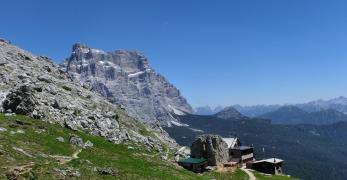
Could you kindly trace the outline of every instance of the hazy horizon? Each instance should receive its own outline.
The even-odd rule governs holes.
[[[94,48],[110,51],[117,49],[139,50],[147,56],[152,67],[174,84],[193,107],[208,105],[213,106],[221,105],[226,106],[236,104],[246,105],[269,104],[288,104],[301,103],[321,99],[329,99],[347,95],[347,70],[347,53],[345,49],[347,45],[347,28],[346,13],[347,1],[315,1],[311,0],[295,1],[251,1],[203,1],[181,1],[167,2],[152,0],[144,2],[139,0],[108,2],[110,1],[89,2],[83,1],[64,1],[51,2],[36,0],[30,1],[4,0],[1,14],[2,18],[0,37],[7,39],[20,47],[36,54],[49,56],[57,63],[70,55],[72,45],[76,42],[84,43]]]
[[[330,100],[342,97],[345,98],[347,97],[343,96],[336,96],[338,97],[334,97],[326,99],[318,98],[320,99],[315,99],[303,102],[299,102],[285,103],[269,104],[261,104],[263,103],[255,104],[245,104],[237,103],[222,105],[219,104],[211,105],[208,104],[199,106],[193,106],[193,108],[196,108],[208,106],[212,109],[214,109],[220,106],[224,108],[225,107],[239,105],[244,107],[251,106],[255,106],[262,105],[266,106],[277,105],[281,106],[288,105],[303,104],[315,101],[323,100],[324,101]]]

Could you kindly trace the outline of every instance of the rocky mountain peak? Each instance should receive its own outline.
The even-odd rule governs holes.
[[[223,110],[215,114],[215,116],[223,119],[240,119],[244,116],[233,107],[231,106],[224,108]]]
[[[76,43],[72,46],[72,52],[76,52],[81,50],[84,49],[88,49],[90,48],[86,45],[78,42]]]
[[[163,124],[171,125],[171,121],[176,121],[172,113],[178,114],[191,113],[192,109],[185,99],[181,96],[180,92],[175,86],[170,83],[161,75],[155,72],[150,66],[147,58],[140,52],[136,51],[118,50],[111,52],[107,52],[100,50],[91,48],[82,44],[78,43],[73,46],[73,51],[69,58],[62,62],[60,66],[61,70],[65,71],[73,77],[81,82],[90,84],[93,89],[111,100],[111,101],[124,107],[127,112],[132,116],[142,121],[149,122],[159,121]]]
[[[101,54],[105,54],[107,53],[101,50],[91,48],[85,44],[79,43],[80,42],[76,43],[72,46],[72,55],[76,54],[79,55],[89,56]]]
[[[339,97],[332,99],[327,102],[330,102],[332,104],[342,104],[340,105],[344,104],[347,104],[347,98],[343,96],[339,96]]]

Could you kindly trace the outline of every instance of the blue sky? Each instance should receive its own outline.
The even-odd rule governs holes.
[[[293,103],[304,102],[321,98],[326,99],[342,95],[347,97],[347,1],[331,0],[237,0],[177,0],[173,1],[157,0],[100,0],[96,1],[80,0],[61,0],[57,1],[37,0],[2,0],[0,15],[0,36],[10,40],[15,44],[34,53],[51,57],[57,63],[70,54],[72,43],[83,42],[93,47],[110,51],[117,49],[141,50],[149,59],[152,66],[180,89],[182,93],[193,106],[205,105],[256,104]]]

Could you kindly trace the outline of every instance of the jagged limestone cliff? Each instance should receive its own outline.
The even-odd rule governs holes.
[[[78,43],[73,46],[71,56],[64,61],[61,65],[62,70],[70,74],[73,78],[88,84],[95,90],[104,96],[109,98],[112,102],[123,106],[130,115],[142,121],[149,122],[159,121],[161,124],[170,125],[172,121],[176,121],[171,114],[181,114],[186,112],[191,113],[193,109],[181,95],[179,90],[171,84],[161,75],[155,72],[149,65],[147,58],[142,54],[136,51],[117,50],[113,52],[105,52],[101,50],[94,49]]]

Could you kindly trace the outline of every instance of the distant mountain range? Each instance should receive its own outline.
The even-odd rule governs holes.
[[[247,106],[235,105],[231,106],[221,109],[221,106],[213,110],[208,106],[200,107],[195,109],[195,114],[200,115],[213,115],[220,118],[224,119],[233,118],[238,119],[241,117],[255,117],[259,118],[268,119],[272,121],[272,123],[279,124],[331,124],[336,122],[343,121],[347,122],[347,98],[340,96],[340,97],[328,100],[320,100],[312,101],[307,103],[288,105],[261,105]]]
[[[347,114],[347,98],[342,96],[336,98],[328,100],[321,100],[313,101],[306,103],[300,104],[296,104],[296,106],[308,112],[316,112],[318,111],[331,109]]]
[[[276,110],[282,106],[278,105],[260,105],[248,106],[235,105],[231,106],[233,107],[241,113],[246,116],[251,117],[256,117],[263,114],[270,112],[276,111]]]
[[[276,105],[260,105],[248,106],[234,105],[232,106],[245,116],[254,117],[260,116],[264,114],[278,110],[280,107],[285,106],[291,106],[289,105],[295,106],[305,111],[310,112],[316,112],[324,110],[328,110],[330,109],[343,113],[347,114],[347,98],[342,96],[336,98],[328,100],[319,100],[313,101],[306,103],[298,104]]]
[[[212,115],[217,113],[224,109],[224,107],[220,106],[214,107],[216,108],[212,108],[209,106],[200,106],[202,107],[198,107],[194,108],[194,114],[201,115]]]
[[[296,106],[282,106],[284,107],[280,107],[277,111],[267,113],[257,117],[261,118],[268,119],[269,119],[273,122],[271,123],[280,124],[330,124],[335,123],[340,121],[344,121],[347,122],[347,115],[343,113],[337,111],[333,109],[322,110],[313,112],[307,112]]]

